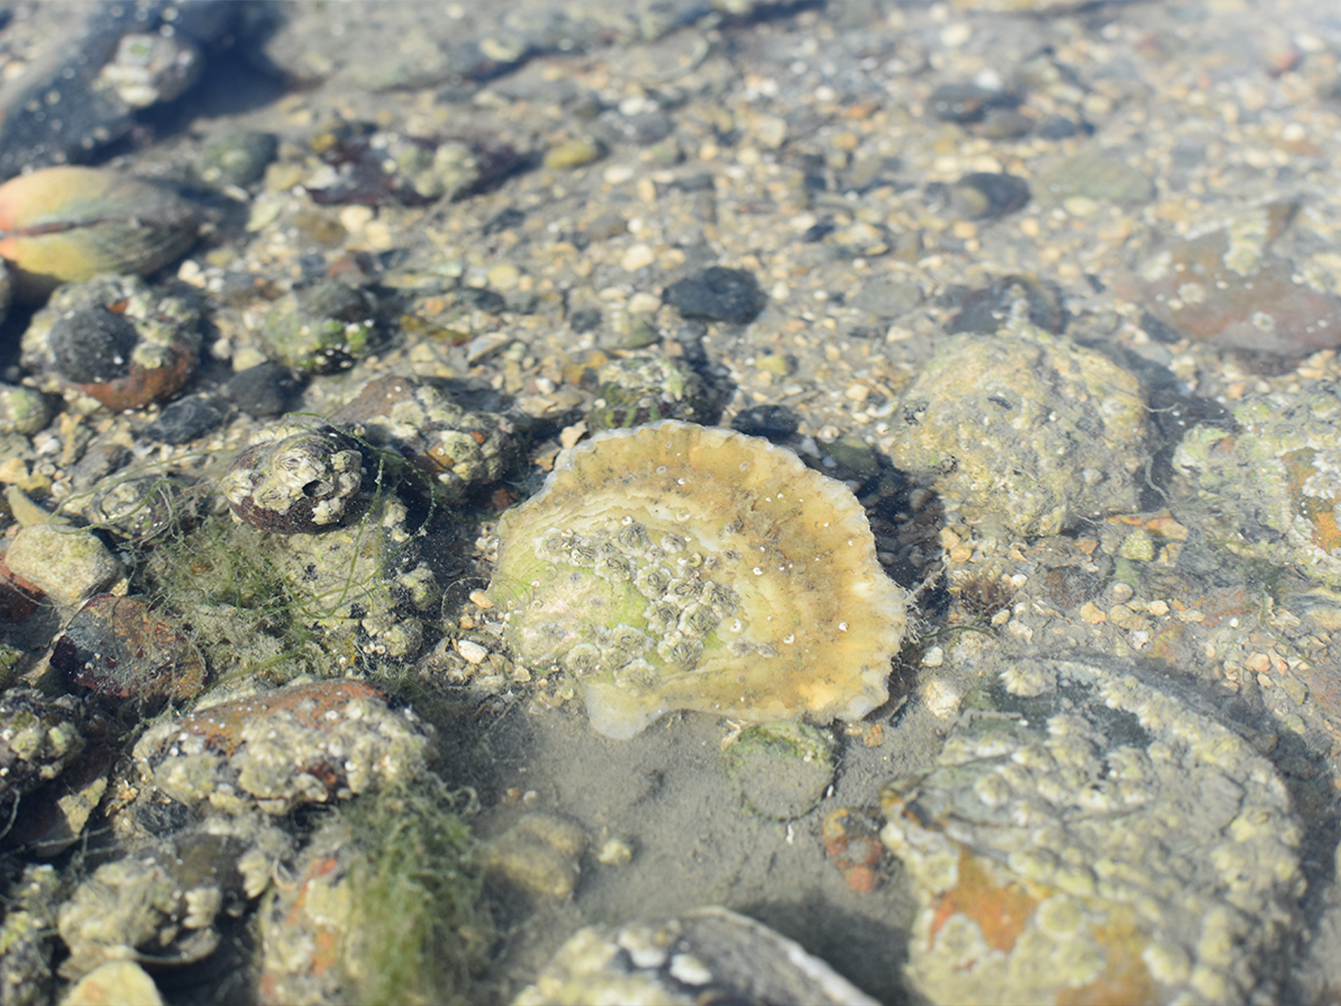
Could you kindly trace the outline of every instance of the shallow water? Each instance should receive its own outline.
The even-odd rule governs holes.
[[[508,1002],[577,930],[725,905],[787,935],[879,1001],[975,999],[1325,1001],[1337,985],[1335,865],[1341,546],[1334,509],[1341,261],[1337,254],[1341,16],[1330,3],[892,3],[598,5],[556,3],[260,5],[199,33],[200,80],[179,97],[125,115],[125,136],[91,156],[148,176],[190,183],[212,229],[183,263],[149,279],[199,296],[207,318],[200,368],[183,394],[211,394],[245,366],[286,356],[265,320],[329,273],[366,289],[372,342],[329,350],[341,367],[311,376],[286,409],[328,418],[377,377],[414,377],[469,409],[506,417],[512,465],[431,509],[407,489],[410,550],[437,578],[445,598],[419,612],[389,587],[341,602],[339,625],[222,643],[220,610],[175,605],[227,688],[259,665],[362,675],[405,697],[437,728],[441,778],[478,798],[467,817],[474,839],[495,850],[536,814],[585,835],[571,892],[539,894],[495,867],[484,895],[499,933],[473,996]],[[535,492],[559,453],[620,408],[600,366],[639,354],[684,365],[696,389],[634,389],[636,419],[679,417],[766,434],[851,489],[868,515],[880,564],[912,594],[910,631],[890,670],[889,700],[858,721],[829,724],[837,768],[816,804],[782,821],[754,813],[726,762],[747,724],[702,712],[670,712],[627,741],[593,732],[575,682],[512,661],[489,600],[499,512]],[[6,381],[45,387],[61,410],[42,431],[5,434],[5,480],[44,502],[67,502],[120,475],[80,460],[119,443],[142,465],[209,489],[225,464],[275,418],[243,409],[175,447],[149,439],[159,406],[114,415],[86,404],[21,338],[33,313],[15,307],[0,330]],[[855,872],[834,838],[902,816],[963,856],[959,881],[940,888],[893,847]],[[276,134],[279,148],[263,174],[208,195],[201,180],[208,141],[238,127]],[[1003,673],[1056,658],[1133,685],[1129,706],[1091,684],[1062,687],[1034,706],[994,685]],[[717,264],[749,273],[763,296],[707,318],[665,288]],[[45,5],[12,10],[0,33],[7,80],[70,30]],[[1102,967],[1047,949],[1012,958],[1064,897],[1075,899]],[[1159,762],[1160,743],[1185,761],[1187,790],[1132,782],[1120,807],[1093,802],[1137,749]],[[1025,764],[1071,723],[1089,746],[1069,764],[1062,754],[993,805],[979,768]],[[26,680],[38,680],[60,620],[48,614],[1,625]],[[171,1001],[221,1001],[209,962],[155,975]],[[132,592],[156,582],[150,544],[120,535]],[[476,158],[470,184],[408,148],[445,150],[456,140]],[[395,657],[395,626],[360,624],[373,603],[424,634]],[[996,750],[981,740],[985,724],[1039,725]],[[124,793],[89,825],[95,847],[114,835]],[[288,552],[260,536],[244,547],[282,571]],[[225,954],[246,950],[254,906],[227,933]],[[976,931],[982,949],[948,950],[947,923]],[[367,438],[405,454],[414,430]],[[749,769],[767,782],[791,770],[782,759]],[[276,818],[305,841],[317,818]],[[1281,840],[1259,848],[1249,809]],[[1196,928],[1216,908],[1229,919],[1220,935]],[[1062,863],[1029,874],[1019,851]],[[1091,877],[1092,888],[1066,887],[1062,866]],[[945,985],[954,970],[982,975],[978,986]],[[1181,964],[1148,948],[1187,947]]]

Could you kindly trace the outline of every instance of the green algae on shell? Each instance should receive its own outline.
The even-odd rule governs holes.
[[[630,738],[667,711],[685,708],[759,721],[805,716],[816,721],[859,718],[886,700],[889,665],[905,631],[907,593],[888,578],[876,559],[873,535],[860,505],[844,485],[811,470],[790,451],[733,431],[668,420],[633,429],[603,432],[570,452],[534,498],[504,514],[498,525],[500,548],[492,598],[506,613],[505,637],[516,659],[536,671],[567,670],[582,689],[594,730],[611,737]]]

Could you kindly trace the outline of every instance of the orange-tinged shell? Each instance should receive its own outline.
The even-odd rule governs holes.
[[[60,283],[85,280],[104,272],[147,274],[183,255],[197,239],[199,218],[194,205],[167,189],[125,174],[93,168],[66,166],[46,168],[0,184],[0,257],[8,262],[18,298],[38,302]]]
[[[669,709],[693,709],[757,721],[804,716],[818,721],[861,717],[887,699],[886,678],[905,631],[907,594],[883,573],[863,509],[844,485],[809,469],[790,451],[733,431],[670,420],[601,434],[572,451],[534,498],[503,515],[498,530],[501,543],[492,597],[508,614],[506,637],[517,660],[541,672],[562,668],[573,674],[583,691],[594,729],[613,737],[631,737]]]

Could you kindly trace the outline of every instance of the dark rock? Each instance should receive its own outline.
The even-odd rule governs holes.
[[[993,281],[988,287],[966,292],[962,300],[962,309],[946,325],[946,333],[951,334],[970,332],[986,334],[995,333],[1010,318],[1016,303],[1023,300],[1029,323],[1052,333],[1060,333],[1066,324],[1066,314],[1057,291],[1047,284],[1029,276],[1006,276]]]
[[[525,212],[512,207],[506,207],[484,224],[482,231],[484,235],[489,236],[515,229],[525,221]]]
[[[1031,131],[1035,121],[1013,109],[1001,108],[993,108],[987,112],[977,130],[978,135],[991,139],[1008,139],[1022,137]]]
[[[665,289],[663,299],[686,317],[725,321],[742,324],[752,321],[763,308],[766,298],[756,278],[746,270],[714,266],[678,281]]]
[[[1076,135],[1083,130],[1088,132],[1093,130],[1086,129],[1084,125],[1064,116],[1058,115],[1052,115],[1047,117],[1037,126],[1036,135],[1042,139],[1053,140],[1065,139]]]
[[[600,326],[602,319],[601,312],[597,309],[579,309],[571,314],[569,321],[570,326],[574,332],[581,333],[590,331]]]
[[[72,312],[58,319],[52,326],[48,339],[55,369],[64,378],[78,384],[103,383],[125,375],[130,369],[132,351],[139,338],[136,329],[130,320],[103,307],[96,307]]]
[[[965,176],[950,187],[948,198],[950,210],[956,217],[968,220],[993,219],[1022,208],[1030,199],[1029,185],[1023,178],[1001,173],[977,172]]]
[[[144,429],[144,435],[153,440],[173,445],[184,444],[219,426],[232,412],[231,404],[216,395],[197,395],[177,401],[165,407],[157,418]]]
[[[732,428],[748,435],[763,437],[775,443],[781,443],[790,439],[798,431],[800,423],[799,417],[789,408],[779,405],[760,405],[743,410],[732,420]]]
[[[253,417],[258,418],[280,415],[288,411],[294,399],[302,389],[304,383],[294,372],[280,364],[268,361],[237,373],[226,384],[225,393],[240,410]]]
[[[985,88],[970,83],[941,85],[934,90],[929,101],[930,112],[939,120],[963,124],[981,121],[991,108],[1013,108],[1019,103],[1016,97],[1005,92]]]

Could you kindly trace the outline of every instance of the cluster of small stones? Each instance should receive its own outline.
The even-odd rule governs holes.
[[[540,538],[535,552],[543,559],[592,570],[597,576],[612,583],[630,583],[649,603],[641,613],[647,632],[623,623],[612,627],[594,625],[590,641],[572,643],[562,625],[536,626],[537,636],[553,638],[558,646],[548,658],[580,676],[611,671],[617,684],[637,691],[657,685],[659,674],[648,658],[681,670],[692,670],[702,653],[704,639],[738,611],[738,597],[732,588],[709,577],[723,560],[689,548],[686,538],[669,532],[653,543],[645,526],[626,516],[614,529],[593,529],[586,536],[556,528]],[[730,646],[737,656],[772,648],[735,639]]]

